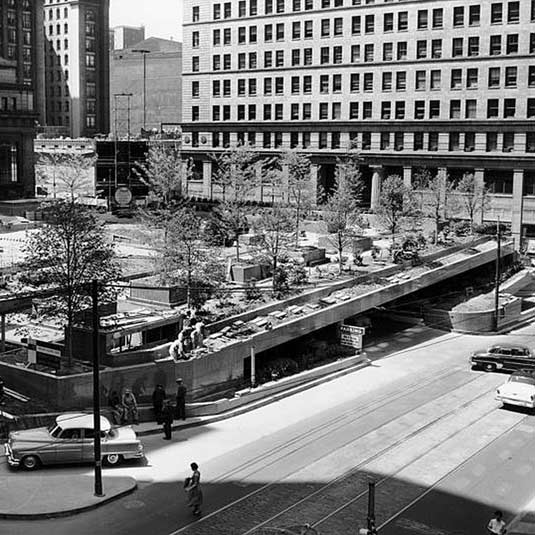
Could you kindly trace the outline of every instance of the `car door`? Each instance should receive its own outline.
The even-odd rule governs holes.
[[[82,458],[82,448],[83,444],[82,435],[82,430],[77,428],[71,428],[67,429],[63,429],[56,441],[56,463],[72,463],[81,462]]]
[[[498,364],[499,362],[498,368],[503,368],[508,370],[515,369],[514,366],[515,366],[511,348],[507,347],[499,347],[499,353]]]
[[[517,348],[512,348],[512,356],[511,360],[515,370],[518,369],[533,369],[535,365],[535,362],[531,353],[528,348],[519,347]]]

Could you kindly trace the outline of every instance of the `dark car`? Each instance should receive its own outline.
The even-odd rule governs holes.
[[[506,343],[500,343],[489,347],[488,349],[474,352],[470,358],[470,362],[473,368],[480,369],[490,372],[498,370],[511,371],[522,369],[535,369],[535,355],[531,349],[523,345]]]

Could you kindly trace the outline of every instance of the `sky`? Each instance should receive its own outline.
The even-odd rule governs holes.
[[[181,41],[182,37],[182,0],[110,0],[110,27],[123,25],[136,26],[144,25],[146,29],[146,37],[156,37]]]

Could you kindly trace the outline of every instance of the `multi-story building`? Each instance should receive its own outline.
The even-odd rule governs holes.
[[[42,0],[0,0],[0,200],[22,197],[33,197],[34,189],[33,140],[35,136],[35,124],[44,114],[44,78],[42,22]]]
[[[124,26],[117,26],[110,30],[110,51],[127,49],[142,41],[145,40],[145,26],[135,27],[122,25]]]
[[[151,37],[130,48],[113,51],[110,60],[110,108],[112,113],[111,131],[122,137],[139,135],[142,129],[147,130],[160,129],[162,124],[169,123],[177,124],[181,121],[182,101],[182,43],[170,40]]]
[[[515,237],[535,228],[535,1],[431,0],[264,0],[216,1],[186,0],[184,9],[183,146],[203,171],[203,180],[196,186],[205,197],[211,190],[212,166],[207,155],[237,143],[248,143],[259,151],[270,152],[293,148],[309,153],[313,161],[312,184],[319,183],[328,188],[333,181],[335,160],[351,147],[359,150],[363,158],[362,170],[372,208],[377,204],[382,176],[396,173],[410,183],[417,168],[446,169],[454,181],[468,171],[492,190],[492,201],[483,218],[511,222]]]
[[[65,134],[72,137],[89,136],[109,131],[109,0],[44,0],[44,25],[46,45],[45,57],[46,77],[47,125],[51,127],[63,127]]]

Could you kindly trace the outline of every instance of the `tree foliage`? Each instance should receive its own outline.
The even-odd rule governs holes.
[[[337,253],[340,274],[343,267],[343,253],[350,243],[356,227],[361,224],[360,198],[363,186],[357,160],[348,158],[344,160],[338,160],[336,167],[334,189],[327,198],[323,210],[323,216],[330,230],[334,235],[332,243]]]
[[[433,219],[435,226],[435,243],[437,242],[438,236],[441,226],[441,222],[447,219],[448,210],[451,206],[452,200],[453,184],[446,170],[441,168],[435,176],[431,176],[428,180],[424,190],[426,197],[426,202],[424,208],[424,213],[428,216]]]
[[[473,232],[476,214],[480,213],[483,214],[489,203],[489,190],[485,187],[484,183],[480,183],[475,177],[474,173],[465,173],[455,189],[455,193],[459,194],[457,197],[467,216],[470,222],[470,227]]]
[[[120,272],[113,245],[105,239],[102,226],[91,211],[78,203],[65,200],[60,200],[42,205],[47,218],[47,225],[29,235],[24,247],[25,259],[23,280],[36,287],[46,287],[58,289],[54,295],[43,303],[42,311],[45,316],[58,317],[66,322],[69,343],[67,347],[68,366],[72,364],[72,328],[76,313],[90,306],[91,301],[87,289],[88,284],[94,279],[104,284],[118,279]],[[108,301],[114,298],[116,291],[112,288],[101,286],[99,301]]]
[[[403,218],[411,215],[412,211],[412,207],[411,188],[405,185],[403,179],[398,175],[389,175],[383,182],[381,188],[381,193],[377,209],[377,213],[387,227],[392,236],[392,243],[394,246],[395,235],[398,230]]]

